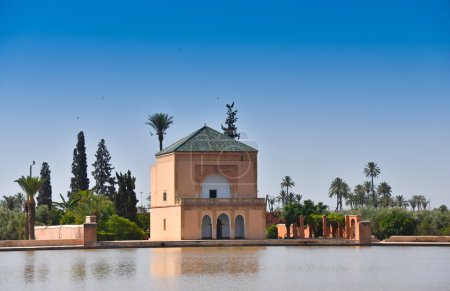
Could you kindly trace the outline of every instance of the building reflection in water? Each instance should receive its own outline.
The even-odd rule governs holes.
[[[71,269],[71,274],[72,280],[79,281],[84,281],[86,277],[86,265],[84,259],[77,258],[75,262],[72,264]]]
[[[36,258],[37,254],[33,251],[27,251],[25,255],[24,274],[23,272],[24,281],[28,283],[32,283],[36,281],[47,281],[49,273],[49,268],[46,261],[41,258]]]
[[[156,278],[169,278],[176,277],[180,275],[198,275],[229,274],[234,275],[239,274],[244,275],[258,272],[259,258],[260,252],[262,248],[245,247],[239,248],[235,247],[231,248],[199,247],[201,248],[156,248],[150,250],[151,254],[150,275]]]
[[[27,283],[33,283],[35,279],[35,252],[33,251],[28,251],[30,252],[26,252],[24,268],[24,281]]]

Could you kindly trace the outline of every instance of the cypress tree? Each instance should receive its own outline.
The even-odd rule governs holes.
[[[98,145],[98,149],[95,156],[97,160],[91,165],[95,168],[92,174],[96,182],[95,189],[98,194],[106,195],[111,199],[114,197],[109,195],[111,190],[110,186],[114,187],[114,180],[112,180],[113,184],[111,185],[111,172],[114,168],[110,163],[111,157],[109,152],[107,149],[104,138],[100,142]],[[106,185],[109,183],[110,185]]]
[[[40,173],[40,179],[44,181],[42,187],[39,191],[39,193],[37,197],[38,206],[43,205],[47,205],[49,209],[50,210],[52,206],[52,193],[51,178],[50,176],[51,172],[49,168],[49,166],[47,162],[43,162],[42,167]]]
[[[238,110],[234,110],[234,102],[230,105],[231,104],[226,104],[227,109],[227,118],[225,122],[226,126],[221,125],[222,129],[224,132],[224,134],[234,139],[236,138],[240,139],[240,135],[237,131],[236,123],[238,118],[236,117]]]
[[[70,188],[72,193],[82,190],[82,191],[89,190],[89,180],[87,176],[87,160],[86,153],[85,140],[83,130],[78,135],[78,140],[75,148],[73,154],[72,172],[73,176],[71,180],[71,184]]]
[[[116,193],[114,203],[117,214],[132,221],[136,222],[137,209],[136,205],[138,201],[136,198],[135,187],[135,177],[131,177],[131,173],[128,169],[128,172],[124,174],[120,173],[120,174],[116,173],[118,188],[117,195]]]

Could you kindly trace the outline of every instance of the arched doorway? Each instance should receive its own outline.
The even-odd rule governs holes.
[[[213,174],[206,177],[202,183],[201,188],[201,193],[200,198],[231,198],[230,187],[228,180],[224,176],[217,174]]]
[[[244,239],[245,237],[245,233],[244,220],[243,216],[239,215],[235,217],[235,238],[238,239]]]
[[[212,239],[212,225],[210,216],[206,215],[205,215],[202,220],[202,239]]]
[[[217,239],[229,239],[230,237],[230,226],[229,217],[225,214],[220,214],[217,219],[217,224],[216,228],[217,235]]]

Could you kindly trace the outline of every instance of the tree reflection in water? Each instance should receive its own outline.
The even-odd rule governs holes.
[[[221,274],[242,275],[254,273],[258,273],[259,253],[263,248],[244,247],[240,248],[235,247],[225,248],[205,247],[207,248],[164,248],[151,250],[151,269],[150,267],[151,276],[159,278],[175,277],[181,275],[204,275]]]

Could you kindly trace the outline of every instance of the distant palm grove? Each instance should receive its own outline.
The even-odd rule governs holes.
[[[305,223],[311,226],[314,233],[321,236],[321,215],[327,215],[329,220],[337,222],[343,219],[344,214],[360,214],[364,219],[372,222],[372,231],[378,238],[383,239],[391,235],[450,235],[450,213],[444,204],[432,210],[430,200],[423,195],[412,195],[407,198],[403,195],[394,195],[392,188],[387,182],[380,182],[377,186],[374,180],[380,176],[381,170],[376,162],[368,162],[364,167],[362,172],[365,177],[370,179],[354,186],[353,190],[344,179],[337,177],[331,181],[328,192],[328,197],[336,199],[335,207],[327,207],[321,202],[315,204],[310,200],[302,201],[303,195],[293,193],[292,188],[297,185],[291,176],[285,176],[280,183],[281,189],[277,196],[266,195],[268,212],[267,227],[267,237],[276,238],[275,223],[284,223],[288,231],[291,224],[298,224],[300,215],[305,216]],[[346,209],[342,208],[345,203]]]

